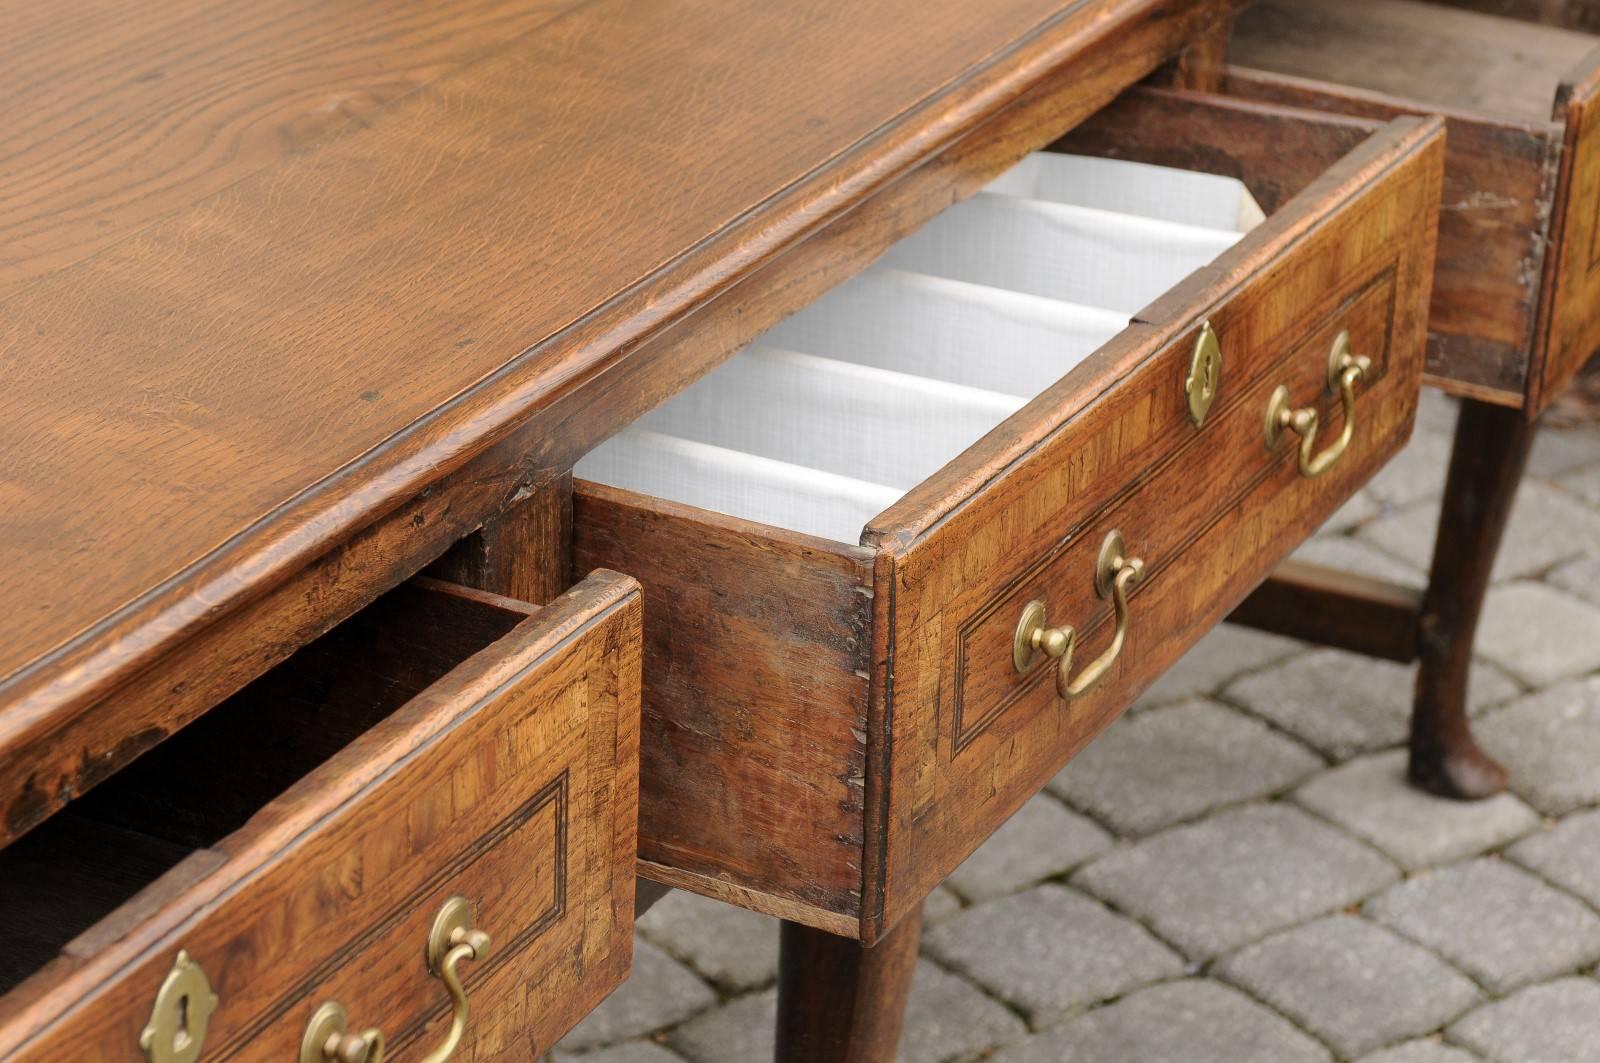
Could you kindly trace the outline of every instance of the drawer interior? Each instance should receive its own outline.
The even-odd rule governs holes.
[[[341,749],[537,611],[535,606],[420,578],[392,592],[296,654],[0,852],[0,928],[10,947],[0,952],[0,991],[8,990],[70,947],[70,942],[184,861],[219,862],[228,837]]]
[[[1536,122],[1550,119],[1560,80],[1600,43],[1600,38],[1575,30],[1419,0],[1260,0],[1240,15],[1230,49],[1230,60],[1244,66],[1374,91],[1443,107]]]
[[[1133,314],[1231,247],[1264,216],[1238,179],[1119,160],[1040,152],[889,250],[880,263],[774,328],[721,367],[580,461],[575,472],[585,479],[840,542],[855,542],[872,519],[1046,389],[1128,325]]]

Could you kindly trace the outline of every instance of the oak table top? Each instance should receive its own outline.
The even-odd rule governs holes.
[[[106,0],[0,1],[0,531],[0,764],[7,750],[103,702],[131,677],[437,483],[558,399],[615,371],[639,340],[689,312],[736,276],[969,130],[1106,31],[1181,4],[1168,0],[826,0],[791,5],[755,0],[260,0],[171,0],[131,6]]]

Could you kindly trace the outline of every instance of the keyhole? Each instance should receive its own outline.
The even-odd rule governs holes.
[[[183,1053],[189,1045],[191,1038],[189,1023],[189,996],[185,994],[179,998],[175,1005],[175,1031],[173,1041],[174,1053]]]
[[[1204,367],[1204,379],[1203,394],[1208,398],[1214,394],[1217,385],[1218,369],[1216,360],[1212,358],[1207,358]]]

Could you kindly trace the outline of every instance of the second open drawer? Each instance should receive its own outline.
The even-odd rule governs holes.
[[[1103,249],[1028,263],[1005,250],[1072,223],[1031,162],[889,251],[883,263],[783,324],[702,384],[579,466],[574,506],[578,569],[606,566],[638,577],[646,600],[640,843],[642,874],[871,943],[887,931],[1359,487],[1408,437],[1421,373],[1443,147],[1437,121],[1405,119],[1378,129],[1310,178],[1305,155],[1262,162],[1275,212],[1245,233],[1208,243],[1203,230],[1249,226],[1249,203],[1234,202],[1204,225],[1171,212],[1201,208],[1106,185],[1126,219]],[[1350,138],[1354,124],[1177,94],[1148,113],[1166,120],[1176,107],[1224,149],[1265,117]],[[1024,616],[1073,628],[1076,651],[1058,692],[1058,660],[1015,643]],[[895,405],[924,413],[912,430],[851,433],[852,420]],[[1170,278],[1135,253],[1148,224],[1184,266]],[[1072,183],[1083,232],[1100,232],[1092,173]],[[1274,396],[1283,418],[1317,434],[1302,456],[1293,426],[1266,443]],[[1055,373],[1029,362],[1031,330],[1054,338]],[[759,416],[716,405],[763,392],[780,399]],[[1055,303],[1092,289],[1103,316]],[[614,485],[651,483],[698,506]],[[936,295],[970,308],[941,324]],[[1154,302],[1116,304],[1156,279]],[[1346,423],[1340,383],[1351,383],[1355,418]],[[1330,463],[1328,449],[1349,428],[1348,446]],[[1060,651],[1067,639],[1041,634],[1037,645]],[[924,346],[904,344],[904,329],[927,333]],[[828,368],[806,362],[822,354],[849,364]],[[899,320],[873,303],[892,294]]]

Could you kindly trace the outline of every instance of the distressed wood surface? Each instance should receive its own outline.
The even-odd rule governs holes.
[[[858,916],[860,893],[871,594],[871,552],[580,481],[575,496],[575,565],[625,570],[639,579],[645,594],[645,683],[641,778],[640,854],[647,878],[655,865],[738,884],[747,891],[850,917]],[[668,884],[695,886],[681,877]]]
[[[1600,127],[1593,102],[1600,85],[1600,37],[1541,24],[1566,22],[1557,5],[1540,12],[1525,4],[1509,20],[1412,0],[1376,0],[1366,5],[1266,0],[1239,20],[1229,56],[1237,63],[1278,72],[1278,78],[1244,72],[1228,79],[1229,90],[1367,115],[1443,111],[1451,124],[1429,371],[1435,383],[1471,399],[1522,407],[1530,419],[1544,409],[1600,344],[1600,153]]]
[[[868,827],[881,861],[869,863],[863,917],[868,941],[909,912],[950,871],[1351,494],[1408,437],[1420,376],[1443,150],[1440,122],[1404,120],[1364,144],[1223,257],[1138,316],[1142,321],[873,522],[864,537],[893,561],[880,567],[874,593],[888,604],[889,623],[875,625],[874,673],[893,674],[892,688],[876,686],[869,740],[870,787],[882,816]],[[1119,526],[1151,570],[1134,595],[1129,640],[1118,668],[1098,690],[1069,705],[1058,698],[1042,664],[1025,676],[1012,672],[1008,637],[1028,597],[1043,597],[1059,618],[1079,625],[1089,653],[1108,639],[1108,604],[1093,597],[1093,557],[1109,528]],[[1312,482],[1299,479],[1289,448],[1264,450],[1260,427],[1266,396],[1278,379],[1302,402],[1317,401],[1325,425],[1337,423],[1325,385],[1328,344],[1344,326],[1383,369],[1365,393],[1352,451],[1333,473]],[[1201,317],[1210,319],[1224,341],[1224,383],[1206,428],[1193,431],[1181,386]],[[974,650],[963,676],[963,642]]]
[[[1543,319],[1535,348],[1539,353],[1525,408],[1531,418],[1545,408],[1565,387],[1600,346],[1600,51],[1599,47],[1580,61],[1563,82],[1554,104],[1554,118],[1564,125],[1562,152],[1550,228],[1552,243],[1543,280]]]
[[[307,1017],[324,999],[342,1001],[356,1024],[381,1026],[395,1054],[416,1053],[442,1039],[449,1022],[448,997],[421,961],[428,928],[443,899],[461,893],[477,903],[476,923],[495,939],[489,958],[463,966],[472,1013],[466,1049],[477,1059],[529,1058],[543,1051],[626,976],[632,951],[640,601],[633,580],[600,573],[542,611],[480,598],[489,627],[439,617],[430,639],[407,648],[404,638],[423,638],[410,612],[394,649],[396,668],[427,668],[416,659],[514,624],[509,632],[394,711],[231,830],[234,808],[205,799],[210,790],[226,795],[226,772],[152,788],[131,775],[124,785],[145,807],[133,807],[108,788],[83,814],[133,821],[176,844],[207,846],[62,947],[60,957],[0,1001],[0,1055],[17,1060],[142,1060],[138,1039],[162,977],[182,947],[205,969],[220,1000],[205,1043],[205,1059],[274,1060],[294,1058]],[[295,705],[326,693],[328,716],[359,730],[363,677],[349,677],[315,649],[302,675],[294,662],[264,681],[280,695],[299,682],[283,722],[249,704],[219,707],[218,725],[248,748],[290,766],[318,758],[320,737],[298,734]],[[182,802],[190,818],[174,825],[158,813],[163,800]],[[191,765],[201,752],[173,745],[159,755]],[[31,847],[58,830],[55,820],[25,841]],[[390,698],[405,698],[411,681],[397,675]],[[227,746],[207,752],[221,762],[231,759]]]
[[[878,940],[1078,748],[1360,484],[1406,437],[1416,397],[1442,138],[1437,124],[1407,120],[1374,136],[1318,178],[1231,253],[1176,288],[1098,354],[871,523],[860,551],[626,492],[578,483],[574,509],[578,565],[603,564],[638,573],[646,593],[645,813],[640,832],[644,874],[838,933],[841,920],[867,943]],[[1107,639],[1107,606],[1092,593],[1093,552],[1113,519],[1152,560],[1138,667],[1125,670],[1086,718],[1050,711],[1038,676],[1010,673],[1010,593],[1045,587],[1095,646]],[[1292,474],[1291,446],[1268,454],[1261,439],[1262,410],[1271,387],[1283,382],[1335,424],[1337,400],[1326,394],[1326,353],[1342,327],[1375,359],[1353,454],[1335,475],[1304,485]],[[1201,320],[1209,315],[1222,333],[1226,364],[1219,406],[1200,434],[1189,423],[1181,383]],[[720,816],[735,794],[786,794],[775,812],[737,799],[744,818]],[[1197,123],[1257,113],[1191,98]],[[960,632],[971,634],[966,677],[957,668]],[[969,709],[962,742],[955,741],[957,703]],[[1191,469],[1203,465],[1232,471],[1195,480]]]
[[[1536,122],[1547,118],[1561,74],[1581,60],[1597,43],[1590,35],[1524,21],[1494,17],[1417,0],[1258,0],[1239,17],[1232,56],[1236,62],[1485,115]]]
[[[1479,747],[1471,732],[1468,692],[1476,631],[1492,575],[1495,559],[1535,436],[1534,426],[1514,412],[1468,402],[1459,411],[1449,471],[1446,480],[1429,579],[1419,617],[1419,665],[1413,711],[1408,778],[1430,792],[1457,799],[1482,799],[1504,790],[1507,780],[1506,770]]]
[[[1593,33],[1600,33],[1600,0],[1443,0],[1450,6],[1476,10],[1492,14]]]
[[[887,937],[871,948],[799,924],[787,923],[782,927],[778,990],[779,1002],[775,1063],[878,1063],[896,1058],[923,925],[920,910],[902,921]]]
[[[1053,145],[1051,150],[1139,161],[1232,177],[1244,183],[1263,210],[1272,214],[1380,128],[1383,122],[1214,94],[1141,85],[1130,91]]]
[[[1548,224],[1561,149],[1560,128],[1552,123],[1501,120],[1446,108],[1447,155],[1426,370],[1428,382],[1447,391],[1500,405],[1523,406],[1528,392],[1531,355],[1536,339]],[[1433,112],[1425,105],[1368,91],[1235,66],[1224,85],[1230,95],[1381,120]],[[1251,59],[1249,46],[1236,37],[1235,58]]]
[[[1018,157],[1061,133],[1211,26],[1232,0],[1011,0],[985,9],[895,0],[802,12],[736,0],[631,5],[595,0],[349,129],[10,296],[0,319],[0,349],[19,350],[18,385],[0,403],[6,524],[0,530],[0,781],[0,842],[16,836],[323,630],[423,566],[639,413],[707,371],[751,335],[868,264],[881,249]],[[68,491],[78,461],[93,462],[96,492]],[[726,99],[752,100],[753,112],[729,116]]]

